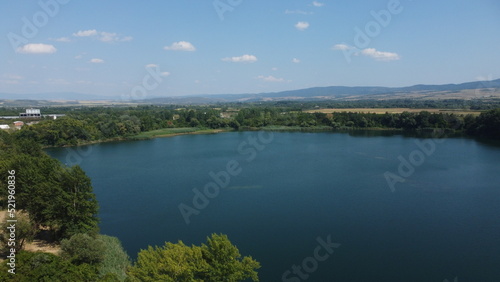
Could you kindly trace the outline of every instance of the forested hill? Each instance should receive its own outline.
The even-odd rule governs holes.
[[[492,81],[480,81],[457,84],[433,85],[423,85],[423,84],[406,87],[372,87],[368,86],[358,87],[336,86],[322,87],[316,87],[312,88],[272,93],[264,93],[256,96],[269,97],[307,97],[330,96],[364,95],[382,94],[401,93],[406,93],[418,91],[436,92],[447,91],[457,91],[474,89],[495,88],[500,88],[500,79]]]

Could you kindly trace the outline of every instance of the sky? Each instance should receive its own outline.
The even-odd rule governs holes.
[[[322,86],[384,86],[395,87],[419,84],[447,84],[500,78],[500,0],[446,0],[436,1],[414,0],[366,0],[338,1],[280,0],[274,1],[252,0],[152,0],[146,1],[118,0],[51,0],[25,1],[2,1],[0,15],[0,93],[12,93],[75,92],[105,96],[146,97],[206,94],[232,94],[272,92]]]

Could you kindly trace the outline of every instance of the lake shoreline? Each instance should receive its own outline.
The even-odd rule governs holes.
[[[148,140],[156,138],[163,138],[179,136],[184,135],[189,135],[212,134],[216,134],[224,132],[231,132],[235,130],[221,129],[202,129],[198,130],[182,132],[177,132],[161,134],[148,136],[141,136],[145,133],[153,132],[158,130],[143,132],[140,134],[134,136],[124,137],[118,137],[106,139],[97,140],[86,142],[82,142],[74,145],[54,146],[44,146],[43,149],[54,148],[77,147],[82,146],[99,144],[104,143],[116,142],[131,141]]]
[[[143,132],[137,135],[126,137],[118,137],[79,143],[74,145],[56,146],[44,146],[43,149],[52,148],[76,147],[104,143],[130,141],[148,140],[158,138],[165,138],[186,135],[192,135],[215,134],[230,132],[261,131],[288,132],[319,133],[322,132],[332,132],[341,133],[367,131],[380,132],[384,131],[389,132],[402,134],[404,133],[431,134],[443,129],[426,129],[411,131],[405,131],[404,129],[396,128],[382,128],[378,127],[362,128],[349,128],[351,127],[334,128],[325,126],[317,127],[306,127],[284,126],[268,126],[266,127],[241,127],[237,129],[228,128],[216,129],[188,128],[169,128]],[[448,133],[452,133],[444,130],[444,134]],[[447,137],[446,135],[440,137]]]

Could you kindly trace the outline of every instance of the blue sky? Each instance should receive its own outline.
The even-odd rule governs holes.
[[[195,94],[228,94],[268,92],[320,86],[346,85],[351,86],[405,86],[417,84],[438,84],[467,82],[482,79],[500,78],[500,2],[496,0],[445,0],[441,1],[405,0],[317,1],[295,0],[264,1],[260,0],[212,0],[206,1],[184,0],[117,1],[87,0],[41,0],[37,1],[3,1],[0,19],[0,93],[76,92],[101,95],[171,96]]]

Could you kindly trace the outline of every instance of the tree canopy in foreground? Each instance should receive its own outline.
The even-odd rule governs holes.
[[[190,247],[186,245],[181,241],[176,244],[168,242],[162,247],[150,247],[146,250],[141,250],[138,255],[137,261],[129,270],[127,274],[130,281],[211,281],[217,282],[226,281],[242,281],[248,279],[252,279],[252,281],[259,281],[257,270],[261,264],[249,256],[242,257],[237,247],[232,244],[226,235],[211,234],[211,237],[207,237],[207,243],[200,246],[193,245]]]

